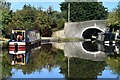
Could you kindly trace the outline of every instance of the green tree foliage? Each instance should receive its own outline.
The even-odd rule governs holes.
[[[54,31],[58,30],[63,29],[65,21],[65,19],[62,12],[54,11],[51,6],[50,6],[47,11],[48,14],[51,21],[51,25],[50,25],[53,31]]]
[[[8,25],[11,20],[12,15],[12,11],[10,11],[10,7],[11,3],[3,1],[1,2],[0,3],[0,16],[1,14],[0,19],[0,30],[2,30],[5,36],[6,34],[5,33],[5,29],[9,28],[5,25]]]
[[[113,25],[119,24],[118,23],[117,17],[118,19],[117,14],[115,10],[113,12],[109,12],[108,19],[108,26]]]
[[[118,16],[118,23],[120,27],[120,0],[118,3],[118,10],[117,8]]]
[[[49,7],[47,11],[43,11],[41,7],[37,8],[33,7],[35,6],[28,5],[24,5],[22,9],[23,10],[17,10],[16,12],[12,12],[9,8],[10,7],[6,8],[8,9],[4,8],[5,9],[3,13],[1,14],[3,15],[2,19],[2,23],[4,27],[3,26],[3,31],[6,36],[7,34],[7,38],[10,34],[12,29],[18,28],[22,28],[27,30],[31,30],[36,29],[41,31],[42,36],[48,36],[46,37],[50,36],[49,37],[52,35],[52,31],[60,29],[64,27],[64,24],[65,20],[63,16],[61,16],[61,13],[53,10],[52,7]]]
[[[19,28],[21,28],[21,27],[26,29],[26,30],[30,29],[28,30],[32,29],[32,28],[34,24],[33,23],[35,22],[38,15],[38,14],[35,8],[30,6],[31,5],[26,6],[28,5],[24,5],[23,9],[21,10],[16,11],[14,16],[13,19],[14,22],[15,20],[16,24],[15,26]]]
[[[66,13],[66,15],[64,16],[67,21],[67,19],[68,15],[67,17],[68,11],[68,3],[70,3],[70,21],[75,22],[81,21],[92,20],[103,20],[107,18],[107,14],[108,14],[107,10],[102,4],[102,2],[64,2],[60,4],[61,8],[60,8],[62,12]]]
[[[120,26],[120,2],[119,0],[118,5],[116,10],[117,16],[116,14],[118,22],[118,26]]]
[[[120,24],[120,3],[119,1],[117,8],[116,8],[111,12],[109,12],[107,21],[107,25],[112,29],[116,30],[118,26],[119,28]]]
[[[7,34],[10,32],[11,28],[9,25],[12,21],[12,11],[10,11],[4,10],[2,14],[2,24],[3,28],[2,26],[2,31],[4,35],[9,36]]]
[[[45,28],[45,27],[49,27],[50,25],[50,20],[45,12],[37,10],[36,8],[31,6],[32,5],[24,5],[23,9],[22,10],[18,10],[15,12],[11,12],[13,11],[7,10],[3,11],[2,15],[3,13],[2,23],[4,27],[3,26],[3,31],[5,34],[6,35],[10,35],[12,29],[17,28],[22,28],[28,30],[36,29],[39,30],[43,31]]]

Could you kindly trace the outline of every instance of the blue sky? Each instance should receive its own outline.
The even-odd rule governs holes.
[[[47,0],[47,2],[43,0],[33,0],[31,1],[31,0],[17,0],[15,1],[15,0],[6,0],[11,3],[11,8],[12,10],[16,11],[17,9],[22,9],[22,8],[24,4],[30,4],[30,5],[34,5],[35,7],[38,7],[41,6],[45,10],[48,9],[49,6],[52,6],[52,7],[54,10],[60,11],[60,6],[59,5],[63,0],[62,1],[61,0]],[[103,0],[103,5],[108,8],[108,11],[112,11],[113,9],[117,7],[118,4],[118,0],[117,1],[116,0],[113,2],[112,1],[109,1],[107,0],[107,1],[105,1]],[[108,1],[108,2],[107,1]]]
[[[64,78],[64,75],[60,73],[60,68],[59,67],[56,67],[52,68],[53,69],[49,72],[50,71],[46,68],[41,69],[43,70],[33,72],[30,74],[23,74],[22,70],[20,68],[19,70],[14,68],[13,68],[11,72],[14,73],[11,78],[47,78],[51,78],[51,79],[52,80],[52,77],[53,78]],[[44,80],[46,79],[42,79]],[[32,79],[30,79],[30,80],[31,80]],[[53,80],[56,80],[54,79]]]

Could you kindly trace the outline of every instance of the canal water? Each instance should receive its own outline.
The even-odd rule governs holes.
[[[119,49],[119,45],[103,45],[102,43],[90,42],[67,42],[65,43],[41,43],[41,45],[39,47],[33,48],[27,51],[26,54],[28,54],[25,65],[16,65],[12,66],[11,64],[11,60],[7,50],[5,50],[3,51],[2,68],[2,77],[5,78],[9,79],[10,78],[59,78],[63,79],[72,78],[91,78],[95,80],[105,78],[113,78],[117,80],[119,80],[120,78],[120,60]]]

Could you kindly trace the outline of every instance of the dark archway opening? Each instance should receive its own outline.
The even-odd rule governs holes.
[[[91,52],[95,52],[98,51],[98,47],[96,43],[92,43],[91,41],[86,41],[88,42],[83,42],[83,44],[82,44],[84,49]]]
[[[103,32],[101,30],[94,28],[90,28],[86,30],[83,32],[83,38],[86,39],[93,39],[92,36],[97,36],[99,32]]]

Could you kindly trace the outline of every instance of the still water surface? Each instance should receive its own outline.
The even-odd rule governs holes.
[[[120,62],[119,64],[120,59],[120,55],[116,53],[118,53],[118,47],[114,46],[108,46],[100,44],[89,42],[68,42],[64,43],[51,43],[41,44],[39,48],[34,48],[26,52],[30,54],[27,62],[25,65],[17,65],[11,66],[10,58],[9,55],[4,56],[3,59],[3,67],[4,65],[3,72],[3,77],[12,78],[96,78],[94,79],[101,78],[113,78],[120,79]],[[3,53],[7,53],[9,51],[4,51]]]

